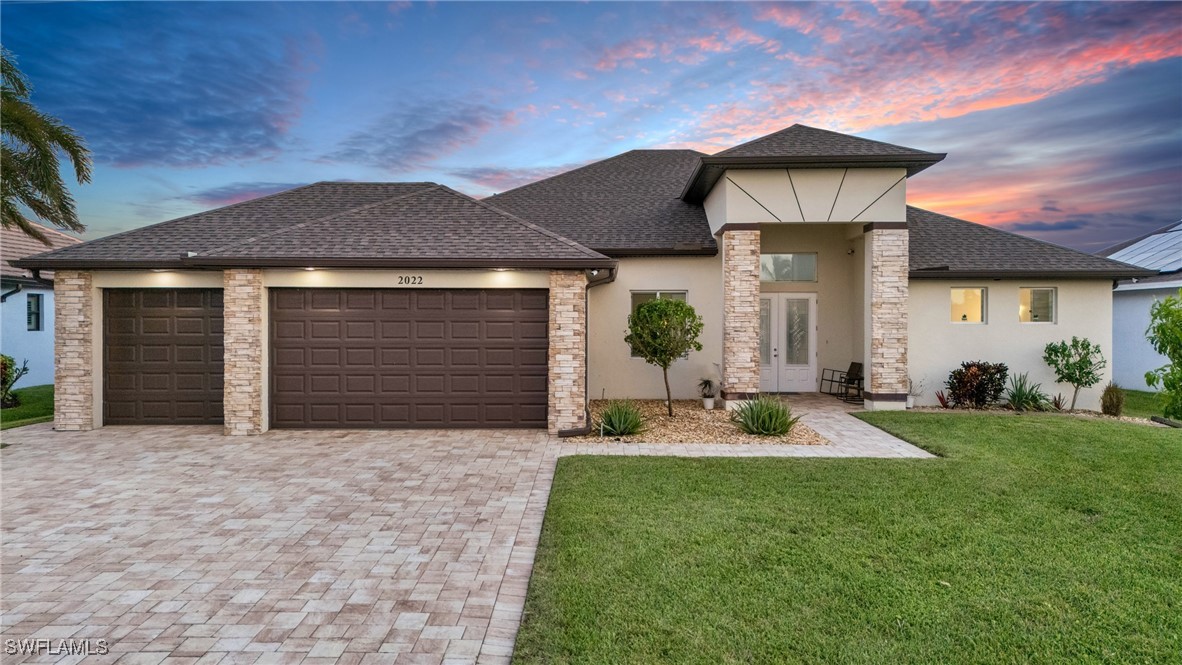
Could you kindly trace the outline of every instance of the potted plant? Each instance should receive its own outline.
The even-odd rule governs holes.
[[[924,383],[922,380],[918,382],[909,377],[908,380],[908,394],[906,400],[906,408],[909,409],[913,408],[915,403],[916,398],[922,396],[924,388]]]
[[[703,401],[704,408],[707,410],[713,410],[716,393],[716,386],[714,381],[708,378],[702,378],[698,385],[698,389]]]

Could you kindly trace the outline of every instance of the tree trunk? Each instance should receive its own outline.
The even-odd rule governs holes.
[[[1079,386],[1075,386],[1072,401],[1069,410],[1074,411],[1076,407],[1076,403],[1078,395],[1080,388]]]
[[[666,390],[667,400],[666,402],[667,404],[668,415],[671,419],[673,416],[673,412],[671,402],[671,394],[667,372],[667,368],[663,368],[663,372],[664,382]]]

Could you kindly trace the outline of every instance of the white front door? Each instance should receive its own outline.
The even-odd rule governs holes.
[[[816,294],[782,293],[760,295],[760,355],[761,363],[760,392],[813,392],[817,391],[816,336]]]

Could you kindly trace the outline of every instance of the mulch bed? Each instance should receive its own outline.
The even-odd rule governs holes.
[[[646,425],[646,430],[638,435],[624,437],[600,437],[594,427],[592,434],[563,440],[574,442],[673,443],[771,444],[782,445],[829,445],[829,441],[802,423],[797,423],[787,436],[775,437],[748,435],[739,430],[730,420],[730,412],[720,408],[706,412],[700,400],[673,400],[674,418],[668,417],[664,400],[630,400],[641,409]],[[593,400],[590,405],[593,425],[598,425],[600,413],[609,400]]]

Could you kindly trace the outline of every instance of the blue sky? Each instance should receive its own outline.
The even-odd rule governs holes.
[[[917,205],[1091,251],[1182,219],[1182,3],[828,3],[143,3],[0,4],[0,38],[35,85],[33,101],[80,131],[95,154],[94,183],[74,189],[88,238],[132,228],[317,180],[433,180],[481,196],[636,147],[689,147],[709,153],[798,122],[950,154],[948,160],[910,181],[911,200]]]

